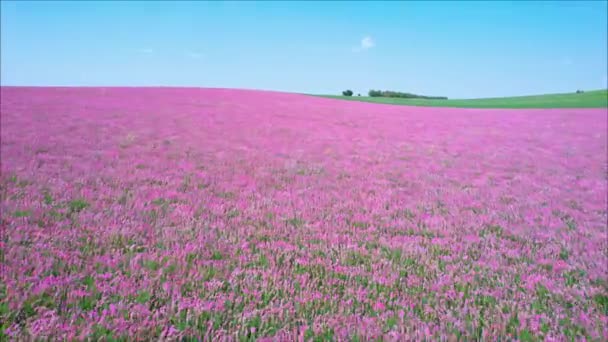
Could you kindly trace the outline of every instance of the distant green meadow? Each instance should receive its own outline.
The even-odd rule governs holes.
[[[582,93],[551,94],[513,97],[471,99],[450,99],[446,100],[424,99],[415,99],[380,97],[356,96],[349,97],[345,96],[323,95],[318,96],[329,98],[368,102],[387,104],[418,106],[447,107],[478,108],[599,108],[608,107],[608,90],[596,90]]]

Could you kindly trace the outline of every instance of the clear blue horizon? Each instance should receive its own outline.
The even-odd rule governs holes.
[[[427,2],[171,2],[27,2],[1,1],[1,85],[44,86],[169,86],[261,89],[318,94],[337,94],[346,88],[365,95],[369,89],[382,89],[458,98],[492,97],[567,92],[608,88],[608,61],[607,2]]]

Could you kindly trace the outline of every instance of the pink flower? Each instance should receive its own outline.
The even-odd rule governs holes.
[[[481,339],[499,339],[518,313],[517,333],[527,328],[538,338],[559,341],[567,339],[562,321],[583,327],[590,339],[608,339],[608,321],[601,308],[606,263],[607,121],[605,109],[468,109],[379,105],[276,92],[193,88],[38,88],[2,86],[1,91],[0,172],[3,272],[4,301],[14,322],[4,331],[8,339],[86,340],[105,333],[130,340],[175,340],[191,335],[206,341],[230,341],[251,333],[260,340],[299,341],[333,334],[334,340],[450,340],[457,330],[470,339],[483,312],[486,323]],[[539,309],[552,317],[536,315]]]
[[[376,311],[381,311],[385,310],[385,305],[381,302],[377,301],[379,302],[374,303],[373,308]]]

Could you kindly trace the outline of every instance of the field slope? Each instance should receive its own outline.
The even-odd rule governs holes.
[[[496,98],[464,99],[432,100],[420,99],[411,99],[358,96],[347,97],[345,96],[321,95],[320,96],[329,98],[398,105],[421,106],[446,107],[475,108],[603,108],[608,107],[608,90],[597,90],[585,92],[580,94],[573,93],[555,94]]]
[[[501,110],[390,106],[273,92],[221,89],[151,88],[2,88],[0,108],[0,224],[1,229],[0,340],[149,340],[258,341],[551,340],[608,340],[607,119],[605,109]]]

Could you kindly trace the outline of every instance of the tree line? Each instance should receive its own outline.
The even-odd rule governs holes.
[[[442,96],[427,96],[401,92],[393,91],[372,90],[374,89],[368,91],[368,96],[373,97],[378,97],[401,98],[405,98],[428,99],[438,99],[445,100],[449,98]],[[350,90],[346,90],[342,92],[342,96],[352,96],[353,92]],[[360,96],[360,94],[357,95]]]

